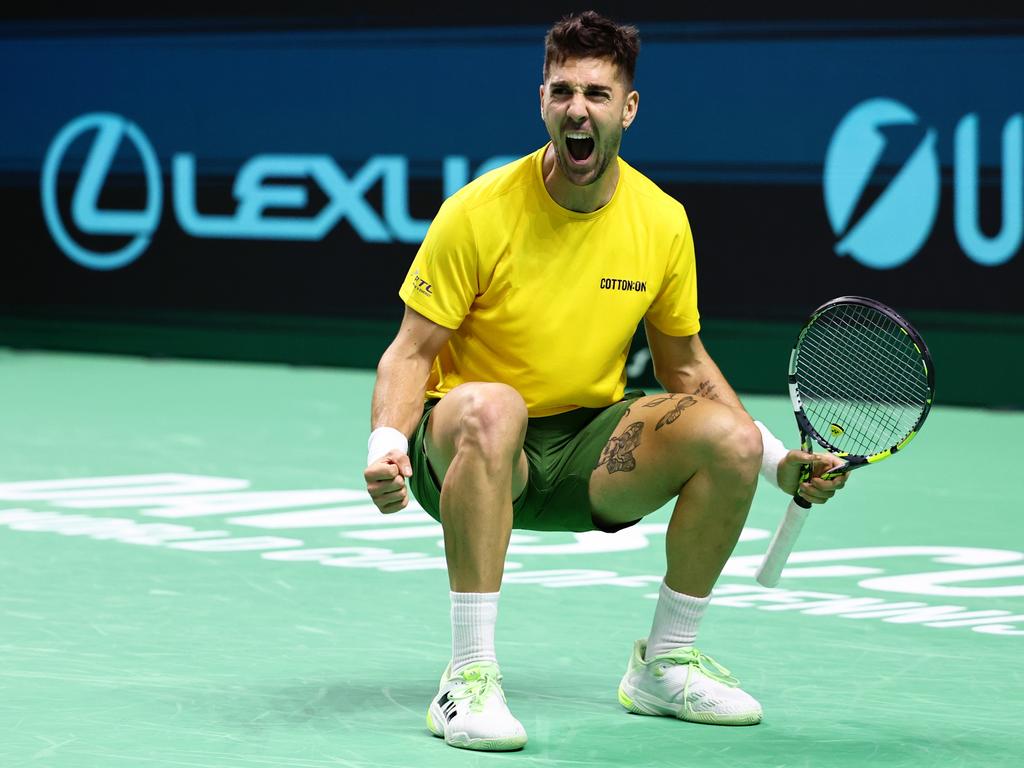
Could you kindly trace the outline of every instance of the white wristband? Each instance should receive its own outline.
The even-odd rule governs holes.
[[[755,420],[754,423],[761,433],[763,448],[762,460],[760,474],[776,488],[780,488],[777,474],[779,464],[789,451],[784,445],[762,422]]]
[[[404,453],[408,453],[408,440],[402,432],[392,427],[379,427],[371,432],[368,441],[368,448],[367,467],[392,450],[398,450]]]

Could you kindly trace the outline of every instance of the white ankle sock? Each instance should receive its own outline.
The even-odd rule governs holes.
[[[494,638],[500,592],[490,593],[466,593],[450,592],[451,606],[452,650],[452,672],[470,663],[483,661],[496,662]]]
[[[674,591],[662,582],[645,656],[648,660],[676,648],[693,646],[698,628],[705,611],[711,599],[710,595],[703,597],[695,597]]]

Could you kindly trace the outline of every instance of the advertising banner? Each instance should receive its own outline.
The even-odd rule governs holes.
[[[154,23],[151,30],[117,34],[106,28],[0,36],[0,84],[6,119],[0,123],[0,198],[5,226],[6,310],[45,306],[102,308],[107,313],[144,309],[392,319],[402,311],[396,291],[442,199],[478,175],[542,146],[547,139],[539,114],[543,27],[345,31],[192,32]],[[1022,314],[1024,215],[1024,101],[1017,81],[1024,70],[1024,36],[890,25],[870,34],[833,25],[645,25],[636,85],[641,95],[638,120],[623,141],[621,156],[686,205],[696,240],[702,313],[730,317],[798,317],[834,294],[866,294],[908,310]]]

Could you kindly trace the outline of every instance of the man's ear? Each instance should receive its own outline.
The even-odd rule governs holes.
[[[634,89],[627,94],[622,116],[622,120],[623,130],[627,129],[634,121],[637,115],[639,100],[639,93]]]

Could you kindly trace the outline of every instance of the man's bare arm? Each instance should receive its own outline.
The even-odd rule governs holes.
[[[664,334],[656,328],[649,321],[645,321],[645,328],[651,353],[656,379],[667,392],[691,394],[718,401],[729,406],[744,409],[740,400],[704,347],[698,335],[675,337]]]
[[[413,474],[406,441],[392,430],[396,430],[407,438],[412,435],[422,414],[425,389],[434,358],[451,335],[450,330],[407,308],[398,334],[379,362],[371,409],[371,426],[376,432],[372,433],[367,467],[364,473],[368,494],[382,513],[389,514],[406,507],[409,499],[406,479]]]
[[[378,365],[371,411],[371,428],[392,427],[408,436],[412,434],[421,416],[426,385],[434,358],[453,332],[407,307],[401,326],[394,340],[384,353]]]

